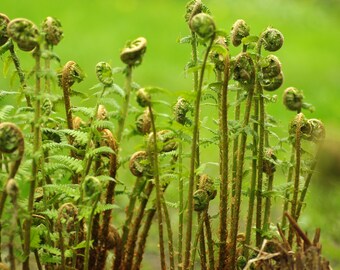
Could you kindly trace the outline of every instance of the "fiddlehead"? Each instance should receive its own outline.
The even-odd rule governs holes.
[[[288,87],[288,88],[284,90],[283,99],[283,103],[287,109],[291,110],[292,111],[301,112],[302,108],[310,108],[311,106],[303,102],[304,96],[302,91],[294,87]]]
[[[149,111],[147,108],[142,114],[138,116],[135,122],[135,125],[138,132],[144,135],[150,133],[151,127],[151,121]]]
[[[84,78],[85,76],[83,72],[77,63],[73,61],[68,61],[63,68],[61,75],[61,86],[63,90],[65,107],[66,114],[68,127],[69,129],[73,129],[73,123],[71,107],[70,98],[70,87],[76,82],[81,82]]]
[[[131,42],[128,42],[124,49],[122,51],[120,55],[120,58],[122,62],[129,66],[137,66],[141,64],[143,56],[146,51],[147,41],[144,37],[140,37]]]
[[[21,131],[15,124],[7,122],[4,122],[0,124],[0,152],[6,153],[7,154],[11,154],[18,150],[18,158],[17,158],[12,166],[9,176],[9,178],[14,178],[15,174],[16,174],[24,154],[25,147],[24,146],[24,137]]]
[[[216,26],[215,25],[213,18],[209,15],[205,13],[199,13],[192,17],[189,24],[190,27],[193,32],[203,39],[208,39],[215,35]]]
[[[231,32],[231,41],[234,46],[237,47],[242,43],[242,39],[248,36],[249,36],[250,28],[244,20],[240,19],[233,24]]]
[[[279,50],[282,46],[284,41],[284,38],[281,32],[278,30],[274,28],[269,27],[262,33],[261,37],[261,41],[263,44],[264,49],[271,52]]]
[[[58,44],[60,44],[59,43],[63,37],[63,32],[61,24],[59,20],[53,17],[48,16],[43,22],[42,25],[42,30],[45,35],[45,40],[48,45],[50,45],[54,46]]]
[[[5,14],[1,13],[0,14],[0,46],[4,45],[8,40],[9,38],[7,32],[7,26],[10,21],[10,20]]]
[[[100,62],[96,65],[95,69],[96,75],[98,79],[103,85],[107,87],[111,86],[113,82],[112,73],[112,69],[110,65],[108,63],[104,62]]]
[[[7,28],[7,33],[10,38],[15,42],[16,42],[19,48],[24,51],[31,51],[38,45],[39,41],[39,31],[37,27],[34,23],[29,20],[22,18],[19,18],[12,20],[8,23]]]
[[[184,125],[190,126],[192,123],[192,121],[187,117],[187,113],[193,111],[193,109],[191,105],[187,100],[183,98],[179,98],[176,103],[173,109],[174,113],[175,119],[179,124]]]

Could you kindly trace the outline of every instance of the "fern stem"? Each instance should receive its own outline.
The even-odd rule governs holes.
[[[228,161],[229,146],[228,139],[229,141],[228,131],[228,90],[229,76],[230,61],[228,53],[225,57],[224,63],[223,82],[220,97],[219,113],[220,119],[219,118],[220,134],[220,167],[221,165],[220,174],[220,192],[219,215],[220,215],[219,222],[219,262],[218,260],[219,269],[225,269],[227,261],[227,223],[228,201],[228,187],[229,159]]]
[[[199,239],[200,238],[204,223],[205,219],[207,215],[207,210],[204,210],[203,214],[201,216],[196,234],[192,248],[191,253],[190,266],[190,270],[193,270],[195,265],[195,260],[197,248],[198,243]]]
[[[286,232],[287,220],[285,213],[286,212],[287,212],[289,207],[290,193],[287,186],[285,193],[283,209],[282,216],[281,227],[284,234]],[[294,170],[295,154],[295,150],[293,144],[291,147],[291,154],[289,163],[289,167],[287,179],[287,185],[291,183],[292,181],[293,174]]]
[[[271,172],[267,177],[268,178],[267,191],[267,195],[265,201],[265,206],[263,222],[263,229],[268,229],[270,224],[270,220],[271,208],[272,205],[271,200],[271,193],[273,189],[274,173],[275,172]]]
[[[43,269],[40,259],[39,255],[38,250],[34,250],[34,254],[38,270],[43,270]]]
[[[234,209],[234,215],[232,216],[231,237],[231,241],[230,262],[232,266],[231,270],[235,268],[236,260],[237,239],[238,231],[240,210],[241,202],[241,198],[243,174],[244,161],[246,148],[247,137],[247,133],[245,131],[249,123],[251,109],[252,105],[254,90],[254,83],[252,83],[248,90],[248,94],[245,109],[244,117],[243,121],[242,126],[243,131],[241,135],[239,147],[237,151],[237,166],[235,191],[234,206],[231,208]]]
[[[258,152],[257,161],[257,196],[256,219],[256,246],[259,248],[262,242],[261,230],[262,226],[261,227],[262,221],[262,197],[263,175],[263,160],[264,154],[265,120],[265,114],[264,103],[263,90],[258,78],[256,75],[256,90],[258,101],[259,114],[259,118],[254,120],[259,122]],[[256,70],[257,75],[260,71],[259,62],[261,55],[262,39],[261,37],[257,45]]]
[[[151,123],[153,139],[153,147],[152,152],[153,156],[152,159],[153,169],[153,173],[155,181],[156,195],[156,205],[158,217],[158,225],[159,241],[160,257],[161,265],[161,269],[164,270],[166,269],[165,255],[163,233],[163,228],[162,205],[163,195],[161,190],[159,174],[158,159],[157,135],[156,132],[155,121],[153,111],[150,103],[148,107]]]
[[[212,232],[209,215],[207,214],[205,218],[205,222],[206,234],[207,244],[208,250],[209,270],[213,270],[215,268],[214,249],[214,242],[212,236]]]
[[[301,193],[297,208],[296,213],[296,222],[299,219],[304,201],[308,190],[311,179],[315,170],[317,164],[318,158],[321,148],[321,146],[319,145],[313,161],[311,165],[308,173],[302,190]]]
[[[182,261],[183,249],[183,243],[184,213],[184,191],[183,170],[183,156],[182,158],[183,150],[183,145],[181,141],[179,141],[178,150],[178,164],[179,168],[178,175],[179,203],[179,211],[178,216],[179,214],[178,235],[178,270],[181,270]],[[182,134],[179,135],[180,139]]]
[[[40,158],[41,144],[41,131],[40,127],[41,109],[40,92],[41,88],[40,69],[41,71],[40,62],[40,50],[39,46],[34,50],[35,66],[35,75],[36,82],[34,95],[36,99],[35,102],[34,125],[34,133],[33,140],[34,138],[33,147],[33,152],[34,154],[32,162],[32,179],[30,183],[29,195],[28,202],[28,216],[25,223],[25,233],[24,250],[25,260],[23,263],[23,270],[29,270],[30,239],[31,233],[32,216],[34,199],[35,190],[35,186],[37,182],[38,178],[39,167],[41,156]]]
[[[162,204],[164,215],[164,219],[166,224],[168,237],[168,244],[169,254],[170,266],[170,270],[174,270],[175,268],[174,252],[173,241],[173,235],[170,217],[163,195],[161,199],[162,200]]]
[[[143,195],[135,218],[133,222],[129,231],[129,234],[126,245],[124,260],[122,260],[121,268],[124,270],[128,270],[131,269],[134,254],[138,233],[142,219],[144,214],[145,208],[149,199],[151,193],[154,187],[154,185],[150,180],[147,185],[146,187]]]
[[[301,135],[302,117],[303,117],[302,113],[301,113],[297,115],[297,121],[295,139],[295,169],[294,186],[292,202],[291,207],[291,212],[290,214],[293,220],[297,221],[297,206],[299,190],[300,177],[301,161]],[[293,242],[294,233],[292,225],[291,224],[289,228],[288,239],[288,243],[289,243],[291,247]]]
[[[204,58],[200,75],[199,83],[196,95],[194,116],[193,133],[192,143],[191,150],[191,157],[189,179],[188,202],[187,216],[186,237],[185,255],[183,269],[187,269],[191,263],[189,261],[190,257],[191,242],[192,232],[192,226],[193,204],[194,181],[195,179],[195,169],[197,149],[198,139],[199,123],[200,107],[200,103],[202,92],[204,73],[208,56],[214,40],[214,37],[212,37],[206,51]]]
[[[107,256],[108,244],[108,240],[109,230],[111,218],[112,209],[104,210],[103,217],[102,231],[100,236],[101,240],[102,248],[98,253],[97,264],[97,269],[104,269]],[[110,153],[109,175],[112,179],[116,179],[117,171],[118,167],[117,166],[117,157],[118,147],[115,142],[113,136],[111,132],[107,133],[113,137],[108,138],[108,142],[111,149],[115,151],[115,153],[111,154]],[[112,204],[114,199],[114,192],[116,185],[116,181],[110,181],[107,186],[106,190],[107,189],[105,201],[106,204]],[[116,247],[118,249],[122,247]]]
[[[13,62],[18,74],[21,87],[23,92],[24,92],[27,86],[25,77],[25,73],[23,71],[21,67],[20,61],[14,49],[14,46],[11,39],[9,49]],[[26,103],[28,107],[32,107],[32,104],[30,96],[26,93],[25,94]]]
[[[199,239],[200,249],[199,256],[200,254],[200,262],[201,270],[207,270],[207,262],[206,251],[205,236],[204,229],[204,225],[203,223],[201,230]],[[198,215],[198,224],[199,224],[201,217],[202,219],[201,215]]]
[[[153,209],[150,209],[146,217],[142,232],[141,232],[136,250],[134,263],[132,269],[133,270],[139,270],[143,258],[145,246],[148,234],[149,231],[152,223],[153,218],[156,212],[156,208],[151,208]]]
[[[88,228],[86,238],[85,250],[84,259],[84,270],[88,270],[89,268],[90,246],[91,234],[93,222],[92,223],[93,219],[96,208],[100,198],[100,192],[95,199],[95,201],[92,207],[88,222]]]
[[[252,160],[252,171],[249,196],[248,209],[248,211],[246,225],[246,234],[245,245],[250,245],[251,243],[251,232],[253,224],[253,216],[255,204],[256,187],[257,173],[257,139],[257,135],[253,135],[253,139]],[[258,101],[256,97],[254,100],[254,118],[257,119],[258,117]],[[254,120],[253,126],[253,130],[254,134],[258,134],[258,122]],[[245,249],[245,253],[244,254],[247,259],[249,258],[249,249]]]
[[[129,64],[126,68],[125,73],[126,71],[125,88],[125,94],[123,106],[121,115],[118,121],[117,139],[118,143],[120,143],[122,138],[122,135],[124,131],[125,123],[128,113],[129,104],[131,88],[132,80],[132,66],[130,65]]]
[[[142,187],[145,183],[141,177],[137,177],[132,191],[130,196],[129,197],[129,204],[126,211],[126,218],[123,227],[123,231],[121,241],[122,239],[122,245],[124,249],[129,233],[129,227],[131,223],[133,216],[134,211],[136,202],[139,195],[142,190],[141,186]]]

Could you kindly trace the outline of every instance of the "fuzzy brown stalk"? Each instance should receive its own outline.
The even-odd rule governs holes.
[[[122,240],[122,244],[124,248],[126,243],[129,233],[129,229],[133,216],[136,202],[138,197],[142,191],[140,185],[142,181],[144,185],[144,182],[141,177],[137,177],[136,181],[129,200],[129,204],[126,211],[126,218],[123,227]]]
[[[145,209],[151,193],[154,187],[154,184],[150,181],[149,181],[146,187],[138,209],[137,212],[136,216],[132,224],[131,225],[127,242],[124,252],[125,255],[120,267],[121,270],[127,270],[131,269],[133,261],[134,253],[135,248],[139,229],[141,224]]]
[[[192,270],[194,269],[196,253],[197,249],[198,242],[201,235],[202,230],[204,225],[204,222],[206,218],[207,214],[207,208],[201,215],[198,226],[198,230],[197,230],[193,245],[193,247],[191,251],[191,256],[190,263],[191,261],[190,270]]]
[[[199,257],[200,255],[200,262],[201,270],[207,270],[207,264],[206,249],[205,238],[204,225],[203,223],[202,228],[200,234],[199,242],[200,248]],[[199,223],[200,218],[201,220],[201,215],[199,215],[198,217],[198,221]]]
[[[228,201],[228,163],[229,165],[228,156],[228,147],[229,149],[228,140],[228,100],[227,96],[228,92],[229,72],[230,64],[229,54],[225,58],[224,62],[223,83],[220,96],[220,118],[219,122],[220,126],[220,145],[221,149],[220,154],[220,167],[221,165],[220,174],[220,202],[219,213],[220,217],[219,222],[219,258],[218,267],[222,270],[226,269],[227,265],[227,223]]]
[[[263,227],[265,228],[269,228],[270,223],[271,205],[272,207],[271,198],[271,193],[273,189],[274,173],[272,172],[267,176],[268,180],[267,192],[267,196],[265,202],[265,207],[263,223]]]
[[[212,235],[212,231],[210,221],[209,215],[207,214],[205,218],[205,224],[204,224],[206,229],[205,232],[207,233],[205,233],[207,241],[208,253],[208,260],[209,270],[213,270],[215,265],[214,250],[214,243]]]
[[[173,241],[173,232],[172,232],[170,216],[168,211],[167,206],[164,200],[164,196],[162,199],[161,197],[162,202],[162,206],[164,214],[164,219],[166,224],[168,237],[168,246],[170,266],[170,270],[174,270],[175,268],[174,252]]]
[[[146,219],[142,230],[140,235],[135,254],[134,264],[133,265],[132,270],[139,270],[141,266],[141,261],[142,263],[145,247],[146,242],[148,234],[148,233],[152,224],[152,221],[154,216],[156,212],[156,208],[151,208],[153,209],[150,209],[146,217]]]
[[[107,186],[107,190],[105,202],[107,204],[113,204],[115,185],[116,187],[116,180],[115,182],[118,167],[117,156],[118,146],[112,134],[109,130],[105,129],[102,132],[104,137],[107,144],[114,152],[113,154],[110,154],[109,175],[112,179]],[[103,220],[102,229],[100,237],[100,241],[101,245],[98,253],[97,268],[95,269],[104,269],[107,256],[108,244],[108,238],[112,209],[104,211],[103,216]]]

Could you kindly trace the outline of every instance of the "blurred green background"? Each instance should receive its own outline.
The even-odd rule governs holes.
[[[113,66],[122,66],[118,56],[126,41],[141,36],[147,37],[148,49],[142,66],[135,71],[134,79],[141,85],[155,85],[171,90],[191,90],[192,76],[185,76],[184,67],[190,56],[190,46],[178,44],[178,39],[189,33],[184,17],[184,8],[187,1],[171,0],[91,0],[60,0],[56,1],[36,0],[1,0],[0,12],[7,14],[10,18],[25,17],[39,25],[47,16],[54,16],[62,22],[64,33],[64,39],[55,49],[63,64],[70,60],[74,60],[83,68],[87,75],[86,80],[77,89],[86,91],[97,82],[93,69],[98,61],[107,61]],[[240,18],[244,19],[251,27],[251,34],[257,35],[269,25],[279,29],[285,35],[285,44],[279,52],[275,53],[282,62],[285,80],[281,90],[277,91],[278,104],[269,106],[269,112],[275,116],[284,130],[294,114],[286,110],[281,104],[282,90],[291,85],[303,90],[307,101],[315,106],[315,113],[306,112],[307,118],[317,118],[323,121],[326,127],[328,140],[339,141],[340,127],[340,0],[238,0],[204,0],[210,9],[219,28],[229,31],[234,21]],[[324,254],[333,261],[333,269],[340,269],[340,235],[337,231],[340,226],[340,176],[334,175],[335,181],[314,182],[309,197],[309,204],[301,220],[302,225],[312,235],[314,228],[321,226],[322,231]],[[28,70],[34,65],[29,55],[20,53],[24,68]],[[0,78],[0,89],[10,90],[9,79]],[[334,149],[337,154],[339,144],[334,144]],[[234,56],[239,50],[231,49]]]

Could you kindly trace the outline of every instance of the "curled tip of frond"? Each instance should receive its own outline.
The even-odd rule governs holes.
[[[27,19],[22,18],[18,18],[13,20],[12,20],[8,23],[7,28],[7,33],[10,38],[15,42],[16,42],[19,48],[24,51],[32,51],[39,43],[39,35],[40,35],[39,31],[37,27],[34,23]]]
[[[4,45],[7,41],[9,37],[8,38],[7,30],[7,26],[10,21],[6,14],[0,13],[0,46]]]
[[[22,155],[24,150],[24,139],[23,135],[21,131],[15,124],[8,122],[4,122],[0,124],[0,151],[4,153],[12,153],[18,149],[20,153],[20,155]]]
[[[231,31],[231,40],[232,44],[236,47],[240,45],[242,43],[242,39],[248,36],[249,36],[250,30],[249,26],[247,24],[244,20],[240,19],[238,19],[233,25]]]
[[[282,46],[284,41],[284,38],[281,32],[278,30],[274,28],[269,27],[262,33],[261,37],[261,41],[262,39],[264,49],[271,52],[279,50]]]
[[[120,58],[122,62],[129,66],[136,66],[140,64],[141,64],[143,56],[146,51],[147,45],[147,41],[144,37],[140,37],[130,42],[128,42],[124,49],[121,51]]]
[[[63,32],[61,24],[59,20],[53,17],[48,16],[43,22],[42,25],[42,29],[45,35],[45,41],[50,45],[56,45],[60,42],[63,37]]]

